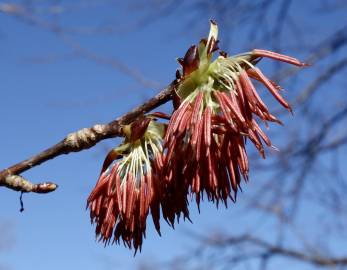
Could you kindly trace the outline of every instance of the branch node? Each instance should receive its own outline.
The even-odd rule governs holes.
[[[105,134],[105,125],[102,125],[99,124],[95,125],[91,128],[84,128],[76,132],[71,133],[66,137],[65,142],[66,146],[70,148],[69,150],[74,151],[79,151],[83,149],[89,148],[95,145],[98,141],[100,136],[106,135]]]

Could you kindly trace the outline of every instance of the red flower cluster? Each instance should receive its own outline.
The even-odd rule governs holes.
[[[140,249],[145,235],[147,215],[151,212],[155,227],[160,235],[160,213],[173,228],[176,218],[189,218],[188,197],[193,194],[199,208],[202,197],[205,193],[208,199],[218,204],[221,200],[226,206],[229,197],[234,202],[242,179],[248,181],[249,167],[245,144],[247,140],[251,141],[262,157],[265,157],[264,145],[272,146],[271,141],[256,122],[260,120],[266,125],[270,122],[281,123],[269,110],[255,89],[252,80],[262,83],[282,106],[291,112],[291,107],[280,94],[280,87],[264,75],[255,65],[264,57],[289,63],[301,67],[307,65],[294,58],[264,50],[257,50],[229,57],[225,52],[219,51],[220,56],[213,60],[213,52],[218,51],[217,26],[213,21],[208,39],[204,39],[196,46],[190,47],[184,58],[178,60],[182,67],[182,72],[177,72],[177,89],[174,101],[175,109],[167,126],[155,121],[154,115],[161,117],[160,113],[143,117],[124,127],[125,139],[124,143],[112,150],[106,158],[98,182],[87,200],[92,222],[96,222],[96,233],[100,240],[107,244],[112,240],[118,244],[121,239],[130,248]]]
[[[110,152],[105,160],[101,174],[97,183],[87,201],[92,222],[96,223],[96,234],[106,245],[110,242],[113,235],[113,242],[119,243],[120,239],[130,248],[133,246],[136,252],[141,247],[146,228],[146,221],[150,208],[156,227],[159,233],[159,199],[158,186],[160,180],[158,176],[162,166],[162,150],[161,141],[164,130],[164,125],[155,122],[149,118],[144,118],[136,121],[129,126],[124,128],[125,134],[128,135],[124,143]]]
[[[264,50],[255,50],[251,52],[231,57],[222,52],[218,58],[212,62],[212,53],[217,50],[217,27],[213,22],[209,38],[200,42],[199,47],[193,46],[188,50],[184,58],[178,61],[182,66],[182,75],[178,73],[179,84],[177,94],[181,103],[171,117],[164,141],[164,147],[168,150],[165,160],[166,182],[172,183],[181,191],[173,191],[182,193],[182,189],[189,193],[195,194],[196,201],[199,206],[201,196],[206,192],[208,200],[217,202],[222,201],[227,205],[227,198],[235,201],[238,188],[242,178],[247,181],[249,168],[245,144],[247,138],[253,143],[263,157],[265,157],[263,143],[271,147],[271,142],[256,121],[255,116],[265,123],[270,122],[282,123],[268,111],[269,110],[258,94],[250,78],[262,83],[278,101],[283,106],[291,112],[291,107],[283,98],[279,92],[280,87],[266,77],[255,65],[262,56],[300,66],[307,65],[294,58]]]

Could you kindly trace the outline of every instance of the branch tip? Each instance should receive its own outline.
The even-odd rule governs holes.
[[[35,184],[32,183],[28,180],[18,175],[7,175],[4,180],[3,183],[0,183],[0,186],[4,186],[10,189],[24,193],[32,192],[37,193],[42,193],[40,194],[49,193],[55,191],[58,187],[58,185],[54,183],[50,182],[46,182]]]

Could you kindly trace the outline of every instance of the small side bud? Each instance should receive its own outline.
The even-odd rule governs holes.
[[[34,189],[33,192],[39,193],[43,194],[48,193],[55,191],[58,187],[58,185],[54,183],[50,182],[45,182],[43,183],[37,184]]]
[[[198,49],[196,45],[192,45],[188,50],[185,55],[184,57],[183,70],[183,75],[186,76],[188,75],[197,69],[198,69],[200,61],[199,56]]]

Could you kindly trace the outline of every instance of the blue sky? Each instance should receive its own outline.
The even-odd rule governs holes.
[[[209,14],[196,18],[197,30],[190,30],[186,11],[178,10],[178,16],[168,16],[157,20],[153,23],[136,31],[120,30],[113,34],[67,36],[89,50],[104,57],[115,57],[146,78],[154,87],[145,86],[116,69],[75,54],[66,38],[60,35],[0,13],[0,117],[2,125],[0,136],[0,167],[4,168],[37,153],[62,139],[70,132],[99,123],[105,123],[114,119],[151,96],[172,80],[177,66],[175,58],[183,55],[187,48],[208,32]],[[196,243],[191,236],[192,232],[208,233],[216,229],[235,232],[250,229],[265,230],[267,224],[263,224],[261,214],[242,214],[242,193],[238,203],[225,210],[223,206],[217,212],[214,206],[204,203],[200,216],[192,207],[193,224],[181,222],[174,231],[162,222],[162,238],[157,235],[149,219],[148,231],[142,252],[134,258],[132,252],[121,246],[104,247],[95,241],[94,229],[90,224],[88,213],[85,209],[86,199],[97,179],[104,156],[111,147],[116,146],[120,139],[110,139],[89,150],[62,156],[24,173],[23,176],[35,182],[52,180],[60,185],[56,192],[46,195],[24,194],[25,212],[19,213],[19,193],[0,188],[0,203],[1,222],[6,225],[13,244],[0,254],[0,268],[17,270],[32,269],[42,270],[69,269],[131,269],[143,262],[162,262],[189,251]],[[141,12],[116,7],[112,9],[102,9],[88,10],[78,14],[68,12],[62,18],[63,25],[87,25],[102,21],[109,23],[132,22]],[[343,15],[338,13],[328,19],[322,16],[315,20],[307,20],[308,16],[316,11],[308,3],[293,7],[293,13],[298,21],[310,29],[321,27],[321,31],[327,33],[343,20]],[[243,43],[245,38],[239,31],[234,32],[241,37],[233,39],[234,54]],[[245,193],[254,191],[253,180],[244,189]],[[302,75],[296,74],[298,82],[306,82]],[[227,34],[227,29],[220,29],[222,37]],[[312,36],[312,42],[319,40],[319,36]],[[280,260],[277,265],[284,265]],[[321,24],[322,18],[327,20]],[[167,105],[163,110],[169,110]]]

